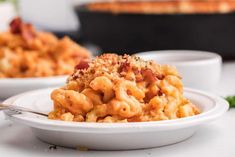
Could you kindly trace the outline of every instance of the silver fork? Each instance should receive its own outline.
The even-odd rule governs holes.
[[[42,112],[34,111],[34,110],[23,107],[13,105],[1,104],[0,102],[0,111],[3,110],[9,110],[14,112],[18,114],[22,113],[23,112],[27,112],[36,114],[44,116],[46,116],[47,118],[48,114]]]

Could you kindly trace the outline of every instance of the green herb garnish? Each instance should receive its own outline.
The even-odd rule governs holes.
[[[230,106],[231,107],[235,107],[235,96],[229,96],[225,98],[228,102]]]
[[[0,0],[0,2],[7,2],[16,3],[17,0]]]

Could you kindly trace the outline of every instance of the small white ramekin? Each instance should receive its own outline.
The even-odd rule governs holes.
[[[159,51],[153,51],[138,53],[135,55],[139,56],[145,60],[153,60],[158,63],[163,64],[167,64],[175,66],[179,72],[183,79],[184,86],[187,87],[205,90],[211,91],[215,88],[218,83],[220,79],[221,70],[222,64],[222,60],[221,56],[215,53],[208,52],[204,51],[184,50],[163,50]]]

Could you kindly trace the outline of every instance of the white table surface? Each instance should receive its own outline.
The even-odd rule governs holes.
[[[229,110],[223,117],[216,121],[207,125],[203,126],[198,130],[194,136],[187,140],[177,144],[166,146],[158,148],[138,150],[126,151],[82,151],[57,147],[57,149],[51,150],[49,149],[50,145],[42,142],[35,137],[27,127],[16,124],[12,124],[12,122],[5,120],[3,115],[4,114],[0,113],[0,157],[55,157],[53,156],[60,157],[66,156],[73,157],[146,157],[214,157],[235,157],[235,108]],[[226,63],[223,67],[222,77],[221,82],[218,86],[216,92],[222,95],[229,95],[235,94],[235,63]]]

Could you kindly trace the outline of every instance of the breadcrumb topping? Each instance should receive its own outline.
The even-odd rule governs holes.
[[[145,61],[139,57],[137,56],[130,56],[126,54],[122,56],[119,56],[115,54],[104,54],[102,55],[97,57],[90,62],[88,63],[87,61],[88,67],[86,68],[80,68],[78,65],[75,69],[75,72],[71,75],[68,81],[75,81],[79,82],[85,86],[83,87],[87,87],[93,79],[99,76],[105,76],[114,81],[120,80],[121,78],[125,78],[125,79],[138,82],[142,81],[143,77],[141,76],[144,76],[151,81],[155,81],[157,79],[162,80],[166,74],[163,73],[163,70],[167,65],[162,66],[158,64],[153,61]],[[173,71],[174,75],[178,75],[177,71]],[[132,74],[136,75],[134,76],[128,76]]]

